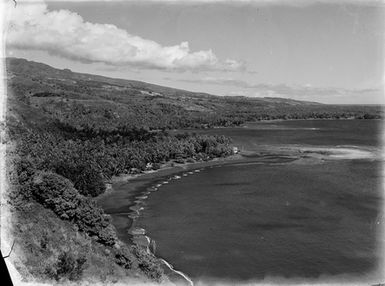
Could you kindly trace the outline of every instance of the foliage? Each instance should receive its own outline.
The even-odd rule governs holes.
[[[154,280],[160,281],[160,280],[163,275],[163,270],[159,264],[157,260],[153,255],[149,253],[144,249],[140,247],[136,246],[134,246],[133,248],[132,246],[135,256],[137,257],[138,263],[139,268],[150,278]]]
[[[39,203],[32,200],[29,208],[15,211],[12,216],[13,221],[12,224],[13,236],[17,239],[12,253],[20,262],[16,266],[19,271],[22,275],[28,271],[29,280],[33,277],[34,281],[52,285],[62,284],[66,285],[70,275],[63,275],[57,278],[60,280],[56,283],[58,260],[59,256],[63,253],[67,253],[75,259],[84,257],[87,261],[83,264],[81,276],[78,281],[74,281],[71,285],[83,285],[85,281],[99,281],[104,285],[110,285],[119,280],[122,284],[128,284],[134,275],[141,272],[135,261],[136,259],[130,248],[128,248],[129,254],[132,258],[132,263],[131,268],[124,268],[116,263],[114,252],[116,248],[103,245],[83,232],[79,232],[74,223],[68,220],[62,220],[52,211],[44,207]]]
[[[32,184],[30,184],[33,197],[44,206],[54,211],[60,218],[72,221],[78,226],[80,230],[97,237],[100,242],[106,245],[114,245],[116,238],[110,223],[109,216],[104,213],[93,201],[79,194],[71,182],[58,174],[47,172],[39,172],[34,178]]]
[[[58,281],[63,279],[67,279],[71,281],[76,281],[81,278],[84,267],[86,260],[85,256],[81,255],[82,256],[75,257],[73,253],[68,251],[63,251],[58,257],[57,262],[51,267],[46,268],[46,275]]]
[[[19,156],[23,159],[18,167],[18,172],[20,180],[32,175],[35,169],[55,172],[71,180],[75,187],[82,194],[88,196],[97,196],[105,190],[105,180],[117,175],[136,170],[146,170],[147,163],[151,163],[153,169],[159,168],[162,162],[183,158],[201,159],[205,158],[224,157],[232,154],[229,139],[222,136],[192,135],[185,134],[173,136],[160,132],[156,133],[147,131],[151,136],[142,132],[140,136],[145,136],[149,140],[125,140],[125,137],[104,139],[100,137],[84,139],[74,138],[75,132],[70,139],[58,133],[46,132],[38,133],[27,131],[20,140],[18,148]]]
[[[135,260],[135,258],[132,252],[125,246],[121,246],[120,248],[115,250],[115,262],[119,265],[127,269],[133,268],[132,267],[133,263]]]
[[[98,172],[98,168],[91,164],[95,163],[90,160],[86,160],[82,162],[75,162],[71,160],[65,160],[68,158],[64,158],[64,159],[58,162],[55,167],[55,172],[69,179],[74,183],[74,187],[82,194],[86,196],[90,196],[94,197],[104,192],[106,188],[102,174]]]

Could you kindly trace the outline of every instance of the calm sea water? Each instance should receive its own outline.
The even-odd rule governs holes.
[[[202,130],[184,130],[187,132],[193,132],[203,134],[210,134],[225,135],[232,138],[234,144],[249,150],[251,150],[262,144],[276,145],[287,144],[329,145],[335,146],[340,145],[367,146],[380,146],[381,144],[382,121],[378,120],[287,120],[289,121],[271,122],[262,122],[250,123],[243,127],[210,129]],[[175,131],[178,133],[182,131]]]
[[[146,229],[149,236],[157,242],[156,254],[165,259],[194,279],[228,279],[240,281],[263,278],[267,276],[314,278],[324,275],[350,274],[361,275],[374,270],[378,264],[380,254],[379,243],[379,233],[383,223],[382,205],[383,201],[381,186],[381,160],[335,160],[317,165],[273,164],[238,164],[210,167],[169,183],[150,195],[137,225]],[[261,144],[347,145],[380,147],[379,132],[380,121],[286,121],[277,123],[251,124],[247,127],[207,130],[201,132],[212,134],[222,134],[232,137],[235,142],[249,149]]]

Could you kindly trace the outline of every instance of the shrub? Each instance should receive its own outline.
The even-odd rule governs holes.
[[[134,256],[130,250],[125,246],[123,246],[120,248],[115,250],[115,262],[119,265],[127,269],[131,269],[133,264],[134,259],[135,260]]]
[[[26,182],[32,178],[36,170],[33,161],[30,157],[22,157],[17,160],[14,164],[16,170],[18,182],[22,184]]]
[[[110,217],[90,199],[80,195],[69,180],[57,174],[48,172],[41,172],[35,177],[31,186],[32,195],[36,200],[44,206],[52,210],[62,219],[71,220],[78,225],[79,229],[91,235],[95,235],[102,244],[109,245],[113,245],[116,240],[115,232],[110,222]]]
[[[160,163],[154,163],[153,165],[153,169],[156,170],[160,169],[161,167]]]
[[[59,255],[56,263],[51,267],[46,269],[46,274],[50,277],[56,279],[57,281],[66,278],[71,281],[76,281],[81,278],[86,260],[85,256],[81,255],[76,258],[72,253],[68,251],[64,251]]]
[[[57,173],[71,180],[76,188],[82,195],[95,197],[101,194],[105,191],[105,186],[103,177],[99,170],[94,166],[93,162],[75,163],[71,164],[65,161],[58,163],[55,169],[56,173]]]
[[[138,246],[134,246],[133,249],[134,253],[137,258],[138,262],[138,266],[148,277],[157,281],[160,281],[164,274],[163,270],[161,267],[160,263],[156,257],[152,254],[147,252],[144,248]]]
[[[108,226],[101,228],[100,227],[97,231],[98,241],[103,244],[111,246],[114,245],[117,239],[117,238],[114,227],[110,224]]]
[[[44,206],[54,211],[57,215],[63,219],[73,219],[78,205],[79,199],[77,192],[73,187],[72,183],[68,180],[54,173],[42,172],[35,177],[33,181],[32,187],[32,193],[35,199]]]
[[[48,236],[46,231],[44,231],[40,240],[40,246],[42,249],[46,249],[48,244]]]
[[[183,158],[179,157],[175,159],[175,163],[182,164],[186,163],[185,162],[185,160]]]

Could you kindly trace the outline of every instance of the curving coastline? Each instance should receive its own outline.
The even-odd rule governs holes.
[[[135,227],[135,222],[144,208],[145,202],[152,192],[158,191],[161,186],[167,184],[172,180],[177,180],[182,178],[199,172],[205,167],[224,164],[230,162],[240,162],[244,160],[239,154],[225,158],[219,158],[205,162],[190,163],[182,164],[172,167],[165,166],[159,170],[153,171],[149,171],[136,175],[123,175],[118,177],[114,177],[111,184],[106,192],[97,198],[97,202],[106,212],[112,216],[114,225],[117,230],[119,238],[124,242],[131,242],[144,248],[148,251],[156,255],[156,242],[146,235],[146,229]],[[158,257],[162,263],[162,267],[166,275],[171,282],[184,285],[193,285],[192,280],[184,273],[176,269],[169,263],[160,257]]]
[[[154,192],[159,191],[162,186],[165,185],[174,180],[178,180],[185,177],[198,173],[205,168],[198,168],[200,169],[187,170],[182,173],[173,175],[159,181],[154,182],[151,186],[146,188],[140,192],[135,196],[134,205],[129,208],[133,211],[128,216],[131,220],[131,226],[128,230],[128,233],[133,243],[140,246],[144,248],[149,252],[151,252],[156,256],[156,242],[148,236],[146,234],[146,230],[142,228],[136,227],[136,221],[139,216],[141,211],[144,210],[144,205],[147,198]],[[190,277],[186,274],[181,271],[177,270],[168,262],[162,258],[158,257],[162,263],[163,268],[165,272],[169,279],[173,282],[178,282],[178,285],[183,284],[194,285],[194,284]],[[180,279],[184,280],[181,284]]]
[[[98,199],[101,206],[105,208],[107,213],[113,216],[119,216],[124,215],[125,220],[121,221],[114,221],[114,224],[121,236],[133,243],[143,247],[149,251],[156,255],[156,242],[146,235],[146,230],[136,226],[136,221],[145,207],[145,202],[153,192],[159,191],[164,185],[168,184],[174,180],[178,180],[199,172],[205,168],[216,165],[239,164],[320,164],[326,160],[353,159],[371,159],[375,158],[373,150],[362,149],[355,146],[337,146],[329,147],[307,146],[283,146],[271,148],[256,151],[242,152],[242,155],[234,156],[230,158],[223,158],[207,162],[184,164],[169,168],[161,168],[160,170],[147,172],[139,175],[127,175],[114,178],[113,182],[113,186],[110,191]],[[159,257],[162,263],[162,266],[171,282],[176,282],[188,285],[193,285],[193,281],[184,273],[173,268],[171,264]],[[116,205],[116,197],[125,193],[125,199],[120,199],[115,209],[120,210],[123,205],[128,208],[126,212],[119,212],[109,211],[108,199]]]

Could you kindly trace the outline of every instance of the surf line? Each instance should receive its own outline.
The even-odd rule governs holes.
[[[159,258],[171,271],[181,276],[192,286],[194,285],[193,281],[185,274],[182,272],[175,269],[174,268],[172,265],[162,258]]]
[[[154,184],[151,187],[147,188],[145,192],[141,192],[135,196],[134,204],[129,208],[130,212],[128,216],[131,220],[131,225],[128,231],[132,238],[131,239],[133,243],[141,247],[145,247],[147,252],[151,252],[151,245],[153,249],[152,253],[156,256],[155,251],[155,241],[146,235],[146,230],[142,228],[136,228],[135,223],[144,207],[141,206],[148,197],[152,192],[158,191],[161,186],[167,184],[173,180],[178,180],[184,177],[198,173],[204,169],[202,168],[188,172],[184,172],[181,176],[175,175],[167,179],[162,182]],[[175,269],[172,265],[162,258],[158,257],[159,260],[172,272],[182,277],[190,286],[194,286],[193,281],[184,273],[180,271]],[[141,237],[142,239],[142,243],[139,242]],[[143,245],[143,237],[144,239],[144,245]]]

